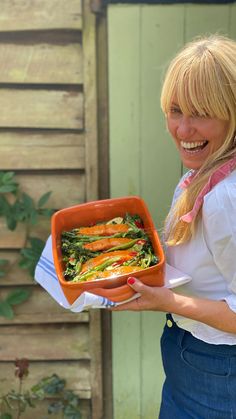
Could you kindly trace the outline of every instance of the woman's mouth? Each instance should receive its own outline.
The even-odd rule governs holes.
[[[204,141],[187,142],[181,141],[180,144],[182,148],[183,148],[185,152],[190,153],[196,153],[203,150],[206,146],[208,142],[207,140],[202,140]]]

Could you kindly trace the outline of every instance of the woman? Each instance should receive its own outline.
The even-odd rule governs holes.
[[[166,312],[168,318],[161,341],[162,355],[166,378],[163,388],[160,419],[221,419],[236,418],[236,169],[236,42],[225,37],[211,36],[190,42],[172,61],[167,72],[162,90],[161,101],[162,108],[166,116],[167,126],[176,146],[184,166],[190,169],[178,185],[174,197],[172,207],[165,223],[166,257],[168,263],[191,276],[192,280],[177,290],[145,286],[136,278],[128,278],[128,284],[142,296],[114,310],[154,310]]]

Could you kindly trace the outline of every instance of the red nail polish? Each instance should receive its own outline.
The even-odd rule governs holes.
[[[131,277],[129,277],[127,282],[129,283],[127,284],[133,285],[135,282],[135,278]]]

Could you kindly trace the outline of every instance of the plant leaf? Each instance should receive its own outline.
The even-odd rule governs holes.
[[[30,214],[30,222],[32,225],[36,225],[38,220],[38,214],[36,210],[32,210]]]
[[[9,172],[2,172],[1,181],[4,183],[8,183],[12,181],[15,175],[15,173],[13,172],[7,171]]]
[[[40,208],[45,205],[51,195],[52,192],[50,191],[48,192],[47,192],[40,197],[37,204],[38,208]]]
[[[32,248],[39,254],[41,254],[45,245],[45,242],[42,240],[36,237],[30,237],[29,240]]]
[[[9,261],[6,259],[0,259],[0,266],[2,266],[6,265]]]
[[[21,249],[20,253],[22,256],[22,258],[19,263],[19,266],[23,268],[28,270],[31,276],[34,277],[35,268],[37,264],[42,252],[45,245],[44,241],[40,239],[35,237],[34,237],[29,238],[29,239],[31,247],[29,247]]]
[[[8,294],[8,295],[6,299],[6,302],[11,305],[15,305],[20,304],[27,300],[28,299],[30,295],[30,291],[25,289],[17,289]]]
[[[32,210],[30,209],[34,208],[34,202],[32,198],[27,194],[26,193],[22,193],[22,202],[23,202],[25,207],[29,210]]]
[[[54,209],[44,208],[46,209],[39,209],[39,214],[47,217],[51,217],[52,215],[55,211]]]
[[[17,184],[7,184],[0,186],[0,193],[8,193],[16,191],[17,186],[15,185]]]
[[[0,419],[12,419],[12,415],[8,413],[3,413],[2,415],[1,413]]]
[[[15,218],[10,215],[8,216],[7,217],[7,226],[11,231],[15,230],[16,226],[17,226],[17,222]]]
[[[10,304],[6,301],[0,301],[0,316],[10,319],[13,319],[14,315],[14,313]]]

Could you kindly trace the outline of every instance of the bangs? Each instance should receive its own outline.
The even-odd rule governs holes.
[[[188,115],[197,115],[205,117],[216,117],[223,120],[230,120],[230,112],[227,105],[225,97],[225,90],[227,90],[227,81],[219,71],[213,57],[210,53],[206,52],[200,56],[194,55],[188,56],[184,55],[175,59],[170,66],[164,82],[161,97],[161,106],[164,113],[167,114],[172,106],[173,102],[177,102],[183,114]]]

